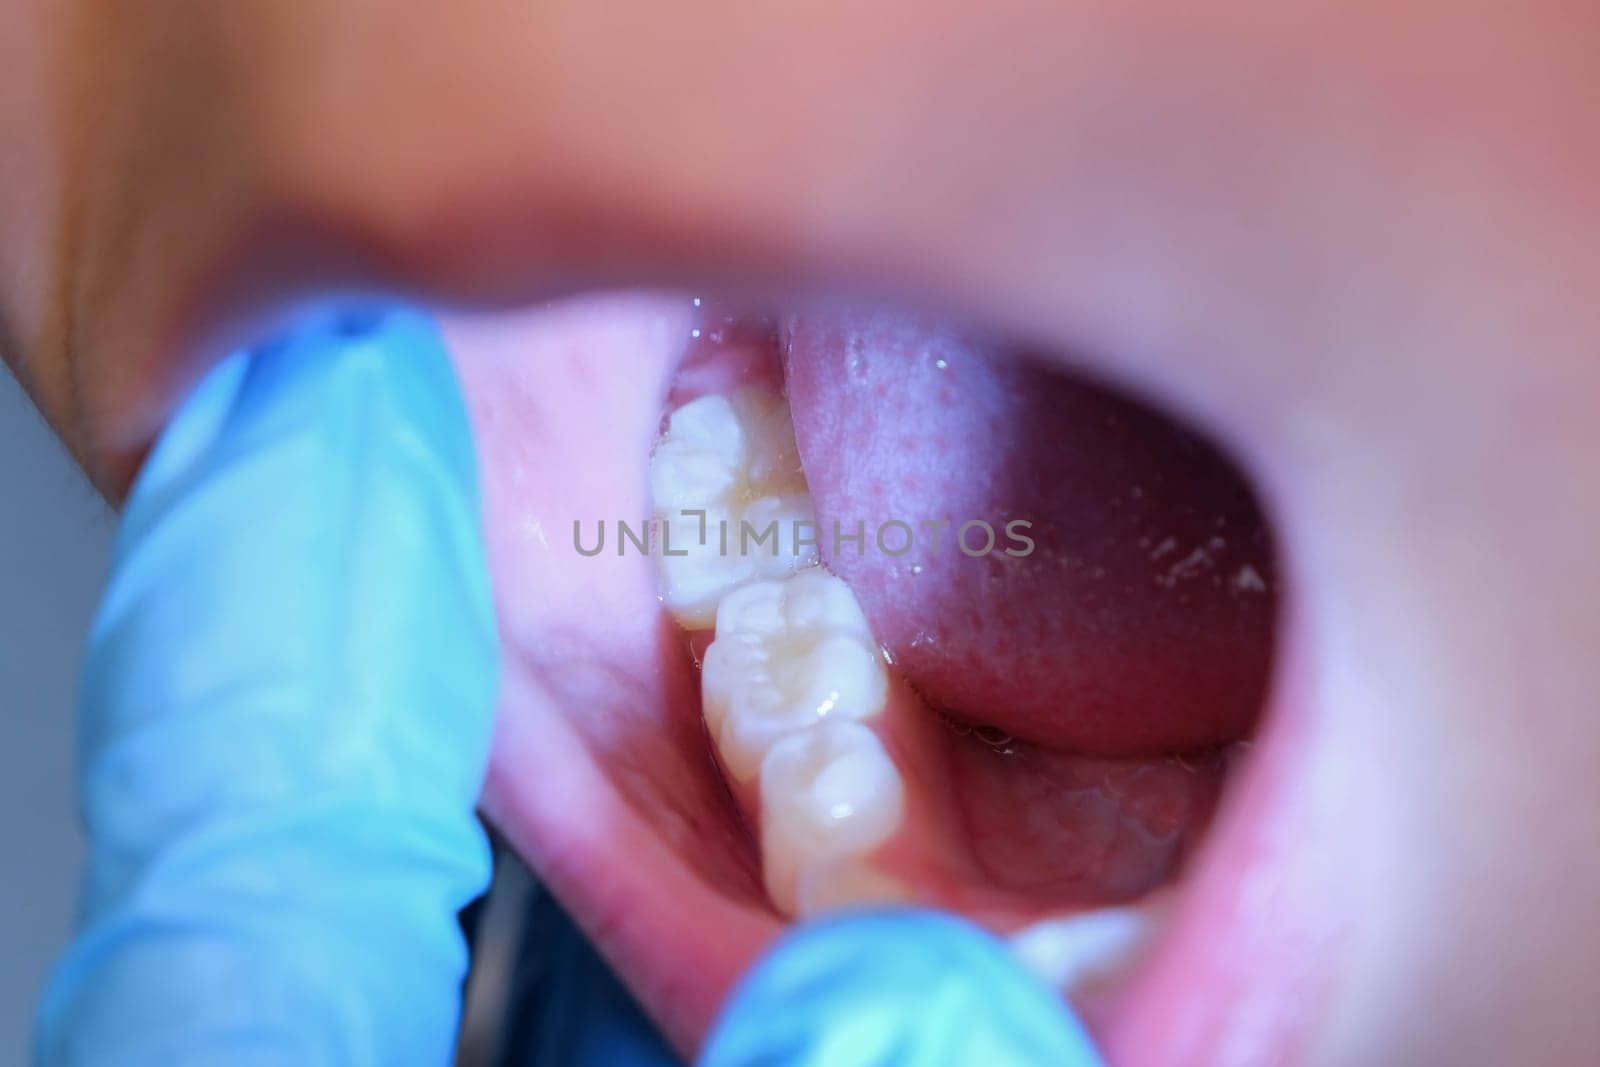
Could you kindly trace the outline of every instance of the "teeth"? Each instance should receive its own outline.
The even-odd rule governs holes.
[[[1122,975],[1130,968],[1156,928],[1157,917],[1151,906],[1108,908],[1069,917],[1040,921],[1012,936],[1010,946],[1016,957],[1042,980],[1069,997],[1084,992]]]
[[[656,508],[698,507],[708,501],[721,499],[734,490],[746,447],[745,430],[730,402],[723,396],[707,396],[684,405],[671,413],[665,435],[656,447],[650,468],[651,487]]]
[[[688,628],[704,628],[712,624],[721,596],[750,580],[785,576],[816,559],[815,545],[797,545],[797,540],[815,539],[814,511],[798,457],[791,418],[783,398],[753,388],[728,397],[709,394],[674,410],[650,461],[650,481],[655,512],[662,531],[660,558],[666,606]],[[704,511],[704,516],[683,514],[687,511]]]
[[[811,500],[799,462],[792,423],[783,398],[752,389],[730,397],[707,396],[676,409],[652,457],[649,478],[659,527],[664,604],[687,629],[715,626],[714,638],[704,654],[702,684],[704,715],[728,775],[746,785],[758,777],[764,877],[774,904],[787,915],[809,914],[845,906],[910,899],[906,887],[872,867],[869,855],[895,832],[903,817],[903,787],[898,771],[875,733],[859,723],[881,712],[888,694],[887,670],[859,604],[846,583],[814,566],[816,547],[796,542],[817,539]]]
[[[826,868],[843,860],[863,856],[884,842],[900,824],[903,807],[902,785],[897,770],[874,732],[858,723],[829,720],[775,742],[761,764],[761,820],[763,867],[769,895],[776,906],[787,914],[797,914],[801,883],[810,868]]]
[[[887,698],[887,674],[865,618],[848,585],[821,569],[810,569],[782,581],[755,581],[725,596],[716,614],[716,636],[705,654],[702,677],[703,712],[727,769],[739,782],[748,782],[761,767],[763,759],[778,740],[823,721],[863,720],[880,712]]]
[[[797,881],[795,917],[804,918],[827,912],[883,905],[911,903],[914,896],[905,884],[877,870],[863,859],[853,857],[828,862],[803,865]]]

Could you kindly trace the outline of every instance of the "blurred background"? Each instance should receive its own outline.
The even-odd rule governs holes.
[[[0,1063],[27,1063],[32,1015],[50,963],[64,945],[70,930],[83,847],[75,807],[73,776],[76,678],[89,623],[110,558],[114,517],[68,457],[8,370],[0,368],[0,651]]]

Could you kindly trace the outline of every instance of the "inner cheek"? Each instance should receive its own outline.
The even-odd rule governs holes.
[[[537,655],[558,633],[575,642],[601,635],[622,644],[650,639],[656,623],[639,598],[652,595],[650,567],[641,558],[586,558],[575,550],[574,526],[599,517],[643,517],[647,511],[642,466],[653,436],[661,396],[689,329],[683,302],[647,297],[611,297],[586,300],[538,311],[494,316],[445,315],[440,322],[455,362],[475,431],[488,547],[500,620],[512,645]]]
[[[653,568],[642,554],[585,556],[578,551],[578,525],[644,518],[648,511],[643,471],[664,396],[691,329],[692,307],[685,300],[630,295],[585,299],[534,311],[493,315],[441,314],[440,321],[475,430],[487,549],[503,649],[502,728],[485,804],[501,825],[537,828],[520,842],[526,859],[562,881],[554,866],[603,871],[610,861],[579,857],[627,848],[630,834],[647,832],[712,893],[745,906],[762,906],[749,836],[734,818],[705,746],[695,675],[678,631],[658,609]],[[556,780],[550,764],[562,761],[587,765],[548,801],[538,787]],[[584,874],[575,880],[586,884],[612,874]],[[606,844],[608,827],[629,827]],[[609,822],[601,813],[620,804]]]

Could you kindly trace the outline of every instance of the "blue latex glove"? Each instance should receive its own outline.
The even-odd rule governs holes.
[[[831,918],[799,926],[780,941],[735,990],[701,1057],[702,1067],[926,1067],[973,1064],[1087,1067],[1101,1062],[1082,1027],[1061,997],[1019,967],[1002,944],[969,923],[935,911],[881,911]]]
[[[451,1059],[467,955],[456,912],[486,886],[490,871],[489,847],[473,812],[485,770],[499,663],[481,530],[473,442],[452,368],[428,319],[403,309],[312,311],[280,340],[218,368],[181,410],[141,472],[123,518],[112,577],[92,634],[82,694],[81,800],[91,843],[80,933],[54,976],[40,1011],[36,1052],[43,1063],[445,1064]]]

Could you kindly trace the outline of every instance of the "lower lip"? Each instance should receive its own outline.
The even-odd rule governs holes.
[[[1330,895],[1337,885],[1323,849],[1316,846],[1331,829],[1329,812],[1316,785],[1313,756],[1316,721],[1307,704],[1294,698],[1305,690],[1290,654],[1280,670],[1276,693],[1260,737],[1227,794],[1207,844],[1173,901],[1166,931],[1128,980],[1095,1005],[1085,1005],[1087,1020],[1109,1061],[1118,1065],[1275,1064],[1296,1061],[1323,1012],[1344,920]]]

